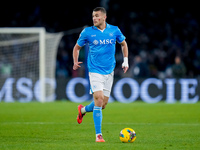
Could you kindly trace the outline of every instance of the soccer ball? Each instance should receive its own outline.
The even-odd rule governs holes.
[[[122,129],[119,136],[121,141],[124,143],[130,143],[134,142],[136,138],[136,134],[134,130],[130,128],[125,128],[123,129]]]

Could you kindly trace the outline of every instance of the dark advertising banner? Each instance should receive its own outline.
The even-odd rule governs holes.
[[[121,78],[114,81],[110,99],[109,100],[110,102],[114,101],[118,101],[124,103],[129,103],[133,102],[137,100],[141,100],[147,103],[156,103],[160,101],[164,101],[167,103],[173,103],[177,102],[186,103],[195,103],[199,101],[200,91],[200,84],[198,79],[181,79],[167,78],[163,80],[155,78],[140,79],[128,78]],[[88,79],[77,77],[78,78],[67,79],[69,80],[60,78],[56,80],[50,79],[45,79],[46,86],[53,88],[55,92],[50,94],[46,96],[47,101],[64,100],[68,100],[73,102],[80,103],[85,101],[92,100],[92,95],[89,94],[89,83]],[[7,78],[0,87],[0,101],[11,102],[17,101],[22,102],[39,101],[40,94],[39,81],[34,82],[28,78],[21,78],[17,79],[11,78]]]
[[[141,100],[148,103],[154,103],[158,102],[162,100],[168,103],[173,103],[179,101],[182,103],[195,103],[199,100],[200,92],[200,87],[198,79],[176,79],[172,78],[163,80],[154,78],[149,78],[141,80],[137,80],[132,78],[121,78],[123,79],[115,80],[114,82],[110,99],[109,101],[111,102],[115,100],[124,103],[128,103],[133,102],[137,100]],[[74,78],[69,81],[58,81],[56,85],[62,84],[62,89],[62,90],[57,89],[57,99],[68,99],[74,102],[83,102],[93,98],[89,94],[89,83],[87,79],[81,78]],[[65,82],[66,86],[67,87],[63,86],[63,84]]]

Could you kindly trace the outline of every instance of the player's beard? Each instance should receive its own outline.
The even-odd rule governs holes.
[[[99,27],[100,26],[100,22],[98,23],[94,23],[93,22],[94,26]]]
[[[95,24],[94,25],[94,26],[100,29],[100,28],[103,23],[99,22]]]

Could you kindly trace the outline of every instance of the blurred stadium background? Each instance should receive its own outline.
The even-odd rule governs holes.
[[[93,9],[98,6],[106,7],[108,14],[107,22],[118,26],[126,37],[129,49],[129,64],[130,68],[126,74],[123,74],[121,67],[122,59],[121,50],[118,44],[116,50],[116,62],[114,91],[112,99],[125,99],[129,102],[133,101],[137,99],[141,99],[147,102],[155,102],[167,99],[168,102],[174,102],[181,99],[182,102],[196,102],[199,100],[200,50],[200,33],[199,26],[200,20],[197,7],[194,3],[187,3],[169,4],[168,1],[145,3],[140,3],[133,1],[109,0],[97,0],[93,1],[70,1],[65,3],[47,2],[48,3],[27,2],[23,3],[15,2],[11,5],[6,2],[0,5],[0,27],[45,27],[46,31],[50,33],[73,31],[63,36],[59,44],[57,52],[55,74],[57,83],[56,94],[56,99],[70,99],[69,92],[67,95],[67,88],[68,82],[77,77],[87,78],[86,68],[85,64],[77,71],[72,70],[73,63],[72,56],[73,47],[82,29],[86,26],[92,26],[92,20],[91,14]],[[81,80],[79,84],[75,88],[74,101],[80,102],[81,98],[90,99],[86,93],[87,88]],[[115,88],[116,83],[123,78],[128,79],[123,85],[121,89]],[[85,54],[83,50],[80,55],[80,59],[85,60]],[[122,90],[123,95],[117,95],[118,90]],[[134,79],[129,82],[134,84],[127,86],[129,79]],[[6,77],[12,77],[12,71]],[[141,98],[141,91],[146,95]],[[1,68],[3,63],[0,59]],[[4,86],[0,84],[0,89]]]

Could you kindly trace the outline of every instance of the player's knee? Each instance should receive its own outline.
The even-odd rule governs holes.
[[[96,100],[103,105],[103,99],[100,97]]]
[[[100,108],[101,107],[103,106],[103,100],[100,96],[98,99],[97,97],[97,102]]]
[[[95,95],[94,100],[95,98],[95,105],[101,107],[103,106],[103,96],[99,95]]]

